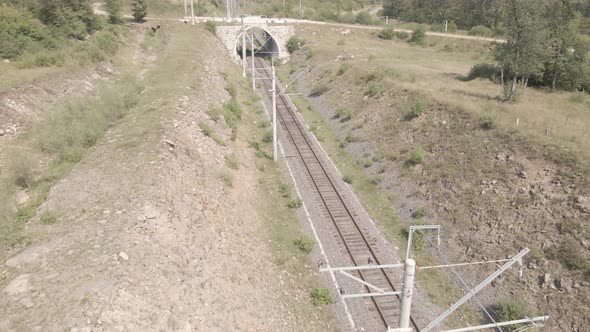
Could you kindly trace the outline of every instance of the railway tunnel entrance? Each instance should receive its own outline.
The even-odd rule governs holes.
[[[235,51],[238,58],[242,60],[243,54],[243,35],[246,34],[246,57],[254,56],[269,59],[279,59],[281,52],[279,45],[273,36],[267,31],[261,28],[255,27],[248,27],[245,31],[240,33],[235,43]]]

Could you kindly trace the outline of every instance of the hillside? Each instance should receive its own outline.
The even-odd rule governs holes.
[[[465,81],[462,77],[477,63],[488,61],[492,46],[483,42],[464,41],[429,37],[424,48],[396,38],[392,41],[377,38],[376,33],[332,27],[323,28],[308,26],[297,30],[307,43],[287,66],[294,75],[306,66],[311,66],[311,72],[300,79],[299,90],[306,96],[295,101],[315,133],[352,183],[373,216],[398,244],[405,242],[404,229],[411,223],[442,225],[444,258],[439,255],[435,247],[426,244],[417,264],[488,260],[506,257],[526,246],[532,249],[525,262],[523,280],[512,273],[494,284],[481,296],[483,303],[491,308],[499,301],[513,299],[527,307],[530,313],[546,313],[556,318],[551,324],[551,331],[584,331],[588,325],[590,256],[590,198],[588,136],[585,129],[590,122],[590,97],[579,93],[552,93],[528,88],[519,103],[500,102],[501,87],[488,80]],[[452,303],[452,295],[440,293],[440,288],[428,286],[432,279],[423,275],[421,287],[426,287],[432,297],[448,304]],[[470,285],[486,277],[485,270],[466,269],[460,272]],[[391,204],[395,207],[395,211],[384,207]]]

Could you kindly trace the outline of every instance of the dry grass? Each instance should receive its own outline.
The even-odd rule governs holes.
[[[425,47],[418,47],[399,40],[382,40],[377,37],[375,32],[358,30],[346,38],[346,43],[337,43],[342,37],[336,29],[306,26],[301,28],[301,33],[306,35],[308,43],[314,51],[314,63],[322,63],[322,69],[329,72],[337,73],[341,64],[333,60],[340,56],[347,57],[348,70],[337,78],[339,83],[351,88],[372,71],[385,74],[380,83],[385,91],[396,89],[406,89],[410,91],[420,91],[434,101],[464,110],[479,116],[492,115],[497,119],[497,125],[506,129],[518,131],[544,143],[550,143],[574,148],[590,158],[590,151],[586,147],[590,145],[590,132],[586,129],[590,123],[590,96],[577,93],[562,92],[552,93],[548,91],[530,88],[526,90],[519,103],[509,104],[499,101],[497,97],[503,92],[500,86],[489,81],[479,79],[467,82],[461,80],[469,71],[473,65],[484,62],[492,62],[491,51],[494,47],[492,43],[440,38],[429,36]],[[316,31],[315,36],[309,32]],[[546,136],[546,129],[550,134]]]

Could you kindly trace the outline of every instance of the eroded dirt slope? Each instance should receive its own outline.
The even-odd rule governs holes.
[[[25,232],[31,241],[28,247],[11,253],[1,268],[0,330],[143,331],[157,330],[178,331],[321,331],[333,329],[332,323],[322,310],[311,307],[307,292],[275,264],[268,237],[255,197],[271,197],[257,186],[260,169],[255,166],[254,150],[248,149],[247,137],[239,136],[235,142],[231,140],[231,131],[220,121],[213,121],[206,112],[211,104],[219,104],[228,100],[226,73],[234,69],[217,40],[203,30],[179,26],[160,36],[167,40],[155,59],[155,65],[141,72],[146,86],[138,106],[112,128],[67,176],[56,184],[34,218],[27,223]],[[46,210],[57,216],[57,221],[50,225],[41,223],[38,216]],[[225,156],[233,152],[239,161],[238,170],[228,169]],[[212,129],[217,141],[205,133],[203,123]],[[292,309],[292,305],[300,305],[309,309]]]

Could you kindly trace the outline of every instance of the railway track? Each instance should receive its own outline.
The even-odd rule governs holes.
[[[325,216],[332,221],[342,245],[355,266],[365,265],[370,261],[375,264],[381,265],[374,248],[374,244],[362,230],[358,223],[358,217],[349,205],[342,190],[337,186],[336,181],[331,175],[319,156],[304,125],[298,120],[292,104],[277,86],[277,117],[281,126],[281,130],[286,134],[288,141],[294,148],[307,173],[304,175],[310,179]],[[399,296],[387,296],[371,297],[366,302],[371,312],[387,327],[396,327],[399,314],[400,298]],[[357,271],[354,276],[388,292],[396,292],[391,278],[384,269],[374,269]],[[254,56],[255,66],[259,72],[263,72],[268,78],[272,75],[270,65],[263,59]],[[271,81],[263,79],[264,91],[271,97]],[[415,331],[420,331],[415,321],[411,317],[411,323]],[[370,291],[365,285],[365,290]]]

